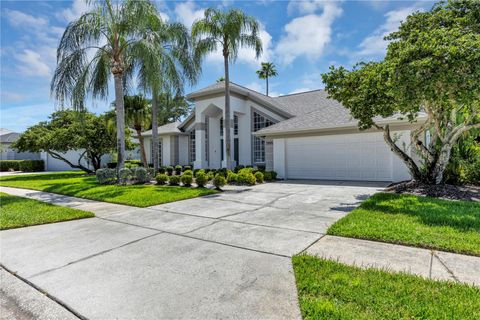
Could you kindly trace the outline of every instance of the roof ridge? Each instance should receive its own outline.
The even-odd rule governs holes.
[[[275,98],[279,98],[295,95],[299,95],[313,92],[320,91],[326,91],[323,89],[313,89],[315,90],[311,90],[300,92],[294,93],[282,95],[281,96],[273,97],[275,100]]]

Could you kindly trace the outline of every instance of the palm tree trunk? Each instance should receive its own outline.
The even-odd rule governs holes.
[[[266,78],[266,94],[268,97],[269,93],[269,84],[268,75]]]
[[[141,157],[143,164],[145,168],[148,168],[148,162],[146,156],[145,148],[144,143],[144,139],[141,133],[141,129],[140,128],[136,128],[136,130],[139,142],[140,148]]]
[[[231,152],[231,132],[230,109],[230,99],[229,76],[229,72],[228,55],[224,55],[225,79],[225,100],[224,121],[225,139],[224,139],[226,155],[225,160],[226,158],[226,169],[232,169]]]
[[[153,166],[155,170],[159,170],[159,162],[158,137],[158,109],[157,102],[158,104],[157,98],[158,100],[157,92],[156,90],[152,90],[153,94],[152,95],[152,129],[152,146]]]
[[[123,83],[123,73],[115,73],[114,76],[115,93],[116,105],[116,116],[117,138],[117,171],[124,167],[125,157],[125,115],[124,106]]]

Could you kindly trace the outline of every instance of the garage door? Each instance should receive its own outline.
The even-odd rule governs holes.
[[[362,133],[360,134],[330,135],[286,139],[285,144],[286,175],[288,179],[312,179],[345,180],[384,181],[392,181],[392,153],[384,141],[381,133]]]

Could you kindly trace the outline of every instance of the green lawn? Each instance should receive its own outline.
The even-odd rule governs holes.
[[[145,185],[130,185],[126,186],[108,185],[99,185],[96,181],[95,176],[86,176],[82,173],[78,172],[68,172],[64,173],[29,175],[6,176],[0,178],[0,186],[14,187],[38,190],[89,199],[114,203],[123,204],[140,207],[144,207],[197,197],[215,193],[216,191],[204,188],[192,188],[167,186]]]
[[[378,193],[366,200],[356,209],[330,227],[327,233],[331,235],[374,240],[401,244],[480,256],[480,203],[461,201],[451,201],[425,197],[384,193]]]
[[[53,205],[39,201],[15,196],[10,195],[0,192],[0,230],[7,229],[16,228],[34,225],[78,219],[82,218],[93,217],[93,213],[75,209]]]
[[[394,319],[461,319],[465,320],[474,319],[480,319],[480,288],[456,283],[428,280],[417,276],[400,273],[391,273],[375,269],[369,269],[365,270],[336,262],[305,255],[299,255],[292,258],[297,285],[301,313],[304,319],[349,319],[353,320]]]

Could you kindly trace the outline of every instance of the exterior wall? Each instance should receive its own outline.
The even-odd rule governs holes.
[[[202,138],[205,134],[205,130],[199,130],[197,125],[196,142],[196,150],[197,160],[195,164],[195,168],[217,168],[225,166],[225,161],[221,161],[221,149],[220,141],[222,138],[220,134],[220,120],[223,116],[223,112],[225,101],[224,96],[217,96],[206,99],[195,101],[195,111],[196,115],[195,122],[196,125],[205,123],[205,117],[209,117],[208,124],[208,143]],[[251,100],[242,98],[236,95],[231,95],[231,120],[232,126],[231,130],[232,161],[234,157],[234,138],[238,138],[239,148],[239,164],[244,165],[252,165],[252,110],[257,110],[268,117],[278,122],[286,119]],[[234,115],[238,115],[238,126],[239,132],[238,136],[234,136],[233,127],[233,119]],[[208,146],[208,162],[204,155],[205,153],[204,148]],[[201,155],[201,159],[197,158]],[[189,130],[187,127],[185,131]]]
[[[184,135],[159,135],[159,139],[161,140],[162,144],[162,160],[160,165],[162,166],[189,165],[188,152],[188,136]],[[144,137],[145,145],[145,149],[148,162],[152,164],[152,141],[151,137]]]
[[[69,166],[68,164],[61,160],[56,159],[51,156],[45,152],[41,152],[40,158],[45,161],[45,171],[65,171],[78,170],[80,169],[75,169]],[[73,150],[62,154],[67,160],[75,164],[77,164],[79,158],[83,150]],[[106,166],[106,165],[111,159],[111,155],[104,155],[101,160],[102,167]],[[83,158],[81,164],[93,170],[93,167]]]
[[[188,136],[185,136],[183,135],[178,137],[179,141],[179,149],[178,147],[179,155],[179,164],[182,165],[187,165],[189,164],[188,157],[188,140],[189,142]]]
[[[0,160],[38,160],[42,159],[40,153],[24,152],[18,152],[10,147],[11,143],[2,143],[0,149]]]

